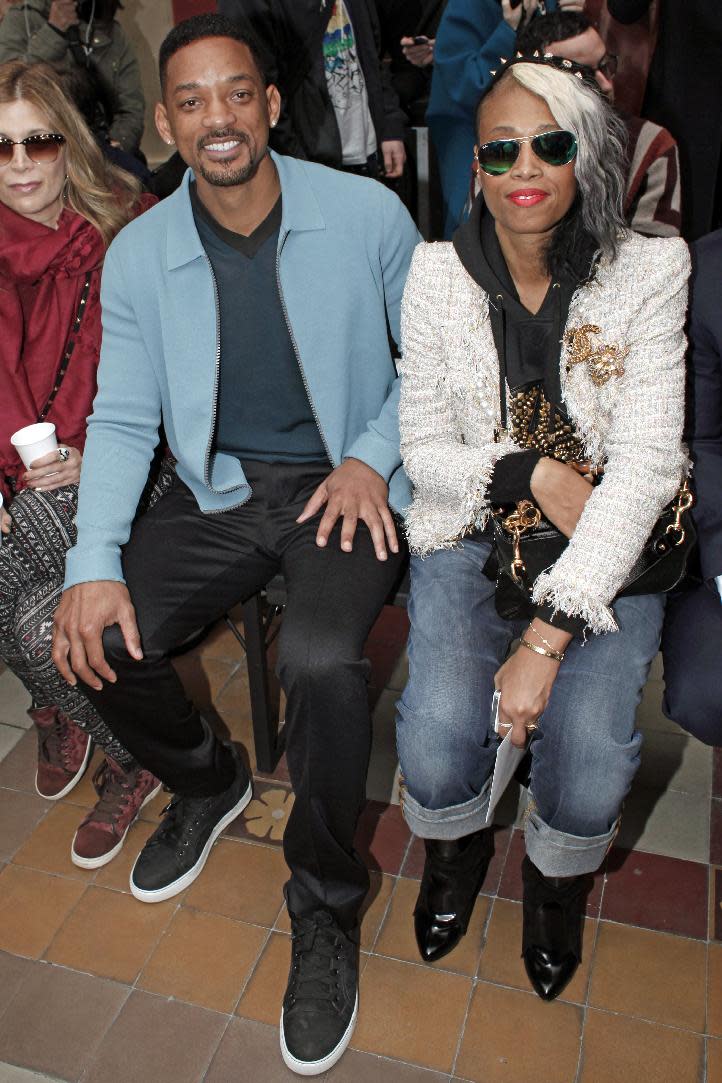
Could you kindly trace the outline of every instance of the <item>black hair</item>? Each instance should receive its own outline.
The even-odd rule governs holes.
[[[546,269],[553,279],[558,280],[561,276],[570,277],[581,285],[591,281],[596,272],[599,249],[598,241],[584,225],[581,196],[577,193],[571,207],[553,231],[545,252]]]
[[[582,13],[557,10],[543,15],[537,15],[519,30],[516,41],[516,49],[525,55],[531,55],[536,50],[544,51],[551,43],[567,40],[581,35],[594,25],[590,19]]]
[[[214,37],[229,38],[246,46],[251,54],[261,77],[264,86],[269,85],[260,46],[250,28],[238,22],[218,14],[211,13],[193,16],[181,22],[170,31],[161,44],[159,52],[159,70],[161,89],[165,91],[166,72],[169,61],[179,50],[197,41]]]

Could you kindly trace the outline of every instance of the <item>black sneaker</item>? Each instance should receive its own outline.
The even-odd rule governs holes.
[[[243,765],[237,760],[237,775],[230,787],[221,793],[207,797],[195,798],[176,795],[164,810],[165,817],[139,854],[130,875],[130,888],[134,897],[148,903],[165,901],[184,890],[200,875],[215,841],[222,832],[245,808],[252,796],[252,782]]]
[[[358,1010],[358,944],[342,931],[328,912],[318,911],[310,918],[292,918],[292,958],[287,989],[284,999],[281,1019],[280,1038],[282,1056],[287,1067],[298,1074],[309,1076],[323,1074],[339,1060],[349,1043],[355,1027]]]

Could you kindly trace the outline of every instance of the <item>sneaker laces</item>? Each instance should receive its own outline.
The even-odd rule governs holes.
[[[343,1006],[340,995],[339,964],[343,957],[343,950],[346,939],[334,922],[330,914],[320,911],[311,918],[293,919],[292,964],[288,1008],[301,1001],[319,1010],[340,1011]]]
[[[39,741],[43,758],[51,765],[60,765],[68,773],[72,773],[73,769],[71,762],[72,740],[70,725],[66,722],[60,712],[56,711],[52,724],[44,730],[39,730]]]
[[[99,799],[96,805],[86,818],[85,823],[92,822],[109,825],[114,830],[118,819],[127,809],[131,794],[136,784],[137,772],[127,773],[110,763],[109,759],[104,759],[93,775],[92,782]]]
[[[146,848],[171,841],[179,846],[179,854],[189,845],[199,821],[205,812],[212,804],[217,799],[218,795],[196,798],[179,795],[175,795],[167,805],[162,809],[161,814],[164,818],[159,827],[146,845]]]

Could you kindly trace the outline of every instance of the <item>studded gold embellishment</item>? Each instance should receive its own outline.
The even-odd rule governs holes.
[[[595,348],[591,341],[591,335],[601,334],[601,328],[595,325],[586,324],[578,328],[572,329],[565,334],[564,339],[568,353],[567,372],[574,365],[587,363],[590,376],[595,385],[599,387],[604,386],[612,376],[622,377],[625,372],[623,363],[629,353],[629,347],[621,347],[615,344],[604,344]]]
[[[542,385],[536,384],[511,393],[509,408],[512,439],[517,446],[537,451],[544,455],[563,462],[581,461],[586,457],[583,446],[568,418],[546,398]]]

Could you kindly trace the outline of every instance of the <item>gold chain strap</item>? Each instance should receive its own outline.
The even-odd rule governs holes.
[[[685,530],[681,522],[682,515],[694,505],[694,496],[690,489],[688,478],[685,478],[677,494],[673,509],[674,513],[674,521],[667,526],[665,533],[671,536],[672,540],[672,545],[676,547],[684,542],[685,536]]]
[[[526,566],[521,556],[520,541],[522,536],[529,530],[538,526],[541,521],[541,512],[530,500],[522,500],[517,503],[516,509],[502,520],[502,527],[512,536],[513,548],[513,558],[511,564],[511,576],[518,585],[523,585],[523,577],[526,571]]]

